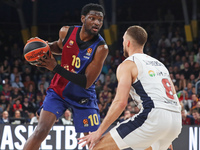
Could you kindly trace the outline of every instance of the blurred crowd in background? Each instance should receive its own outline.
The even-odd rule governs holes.
[[[176,16],[169,10],[164,14],[159,14],[159,9],[158,11],[157,20],[161,20],[165,23],[142,24],[138,24],[145,28],[148,33],[148,40],[144,48],[144,53],[145,53],[156,58],[166,65],[169,70],[171,78],[174,84],[180,102],[182,106],[182,112],[183,124],[188,125],[200,125],[200,38],[194,39],[194,40],[189,47],[186,41],[184,29],[184,22],[175,22]],[[37,110],[42,104],[46,94],[46,91],[54,74],[46,69],[30,65],[23,57],[23,46],[21,38],[17,35],[7,34],[7,31],[0,29],[0,48],[1,52],[0,59],[0,112],[1,116],[0,123],[19,124],[33,124],[38,122]],[[135,25],[130,23],[131,24],[119,25],[118,28],[119,39],[117,48],[111,51],[110,52],[105,62],[99,79],[96,84],[96,92],[101,119],[101,122],[103,120],[115,95],[117,86],[116,71],[117,66],[125,59],[123,55],[122,38],[120,32],[125,30],[130,25]],[[136,103],[130,96],[128,102],[126,109],[116,121],[115,123],[125,120],[136,114],[140,111],[141,106]],[[125,11],[118,10],[117,15],[118,21],[130,21],[133,19],[134,15],[130,8]],[[65,112],[62,118],[58,119],[55,124],[73,124],[73,117],[70,109]],[[60,21],[66,24],[70,22],[70,13],[66,12]],[[73,17],[75,21],[79,21],[80,16],[78,14],[76,19]],[[56,39],[53,37],[48,37],[48,39]],[[125,13],[127,17],[123,17]]]

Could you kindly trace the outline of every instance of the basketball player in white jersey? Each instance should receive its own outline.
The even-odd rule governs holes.
[[[123,43],[124,55],[128,58],[119,65],[117,71],[118,86],[116,95],[108,112],[102,123],[97,131],[93,132],[86,136],[78,139],[79,140],[79,144],[85,142],[83,145],[89,144],[89,149],[98,150],[96,149],[107,150],[111,150],[124,149],[130,147],[135,150],[167,150],[167,149],[175,138],[177,138],[181,131],[182,126],[181,113],[181,108],[173,85],[170,78],[169,73],[165,66],[159,61],[143,53],[143,49],[147,39],[147,33],[141,26],[132,26],[128,28],[123,37]],[[101,138],[102,135],[113,122],[118,118],[125,108],[128,100],[129,94],[131,95],[133,99],[143,106],[139,113],[131,118],[119,124]]]

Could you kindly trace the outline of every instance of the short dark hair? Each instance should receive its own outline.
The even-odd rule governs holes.
[[[136,26],[132,26],[127,29],[127,34],[132,38],[140,45],[144,45],[146,43],[148,35],[146,31],[142,27],[138,26],[134,25]]]
[[[86,4],[82,9],[81,14],[82,15],[86,16],[91,10],[98,11],[102,12],[105,17],[105,12],[104,8],[100,5],[99,4],[89,3],[90,4]]]

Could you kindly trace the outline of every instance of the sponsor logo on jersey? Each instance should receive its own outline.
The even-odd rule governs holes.
[[[69,65],[65,64],[64,63],[63,68],[64,68],[69,71]]]
[[[78,73],[72,68],[70,71],[69,65],[65,64],[64,63],[63,68],[64,68],[69,71],[74,73]]]
[[[86,55],[89,56],[90,56],[92,52],[92,48],[88,48],[87,51]]]
[[[163,76],[163,72],[157,72],[158,77],[159,76]]]
[[[154,77],[155,76],[155,72],[153,70],[149,70],[148,73],[150,77]]]
[[[167,76],[169,74],[162,72],[156,72],[156,75],[161,76]]]
[[[83,121],[84,127],[88,127],[89,126],[88,121],[88,119],[84,119]]]
[[[91,57],[86,56],[83,56],[84,58],[89,59]]]
[[[73,69],[71,69],[71,72],[75,73],[77,72]]]

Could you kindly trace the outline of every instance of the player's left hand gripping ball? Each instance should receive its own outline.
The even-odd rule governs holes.
[[[51,55],[51,53],[50,48],[48,44],[48,43],[41,39],[37,37],[34,38],[31,38],[31,39],[27,41],[26,45],[24,47],[24,51],[23,51],[25,59],[31,64],[33,65],[37,65],[39,62],[37,61],[38,57],[38,56],[43,57],[46,52],[50,57]]]

